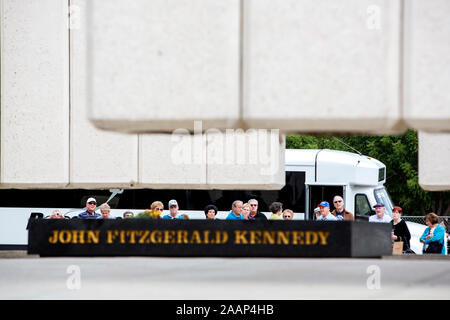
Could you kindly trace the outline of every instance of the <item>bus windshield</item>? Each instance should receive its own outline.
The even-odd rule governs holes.
[[[376,189],[374,190],[374,194],[376,202],[381,202],[385,205],[386,211],[385,209],[385,213],[392,217],[392,213],[393,205],[389,195],[387,191],[383,186],[382,188]]]

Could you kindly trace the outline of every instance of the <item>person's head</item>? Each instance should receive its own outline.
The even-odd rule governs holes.
[[[178,210],[179,208],[178,204],[176,200],[170,200],[168,204],[170,213],[171,216],[174,217],[178,214]]]
[[[207,219],[215,220],[218,210],[218,208],[214,205],[207,205],[204,210],[206,218]]]
[[[314,210],[314,212],[316,219],[321,215],[320,211],[320,207],[316,207]]]
[[[283,219],[286,220],[292,220],[294,216],[294,212],[293,211],[289,209],[285,209],[282,214]]]
[[[127,218],[132,218],[134,216],[133,212],[129,211],[127,211],[123,213],[123,217],[124,219]]]
[[[269,210],[274,214],[280,215],[282,210],[282,203],[278,202],[274,202],[269,206]]]
[[[51,219],[63,219],[64,217],[64,216],[61,212],[61,211],[57,209],[53,211],[52,212],[49,217]]]
[[[393,219],[397,221],[398,220],[401,218],[402,210],[402,208],[398,206],[394,206],[392,211],[392,215]]]
[[[186,214],[181,214],[181,215],[185,220],[189,220],[189,216]]]
[[[374,205],[375,211],[378,218],[383,218],[385,210],[385,207],[383,203],[379,202],[378,203]]]
[[[434,214],[436,213],[431,212],[426,215],[424,219],[427,226],[430,227],[438,223],[439,220],[438,215]]]
[[[106,203],[102,203],[104,204],[101,204],[99,208],[100,208],[100,212],[103,219],[108,219],[110,216],[110,206]]]
[[[337,211],[342,212],[344,208],[344,201],[342,197],[338,195],[336,195],[333,200],[333,204]]]
[[[250,215],[251,208],[249,203],[244,203],[246,204],[243,204],[242,210],[242,214],[244,217],[244,219],[248,219],[249,213]]]
[[[250,214],[251,216],[255,216],[257,214],[258,208],[258,201],[255,199],[250,199],[248,202],[248,203],[250,206]]]
[[[86,205],[87,211],[89,211],[91,213],[95,212],[95,211],[97,204],[96,199],[92,197],[91,197],[86,201]]]
[[[328,215],[330,211],[330,206],[328,202],[327,201],[323,201],[317,206],[319,207],[321,216],[324,217],[328,216]]]
[[[239,200],[235,200],[232,204],[232,210],[235,215],[240,215],[242,212],[243,202]]]
[[[164,206],[162,202],[160,201],[156,201],[152,203],[150,208],[152,213],[159,216],[163,211],[164,210]]]

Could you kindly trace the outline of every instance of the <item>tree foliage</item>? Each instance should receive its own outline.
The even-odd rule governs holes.
[[[347,136],[343,137],[323,136],[288,135],[286,139],[286,148],[293,149],[328,149],[352,152],[356,150],[365,155],[379,160],[385,164],[387,173],[385,186],[389,192],[393,202],[403,208],[403,215],[424,215],[429,212],[434,212],[439,215],[450,215],[450,192],[432,192],[423,190],[418,183],[418,143],[417,132],[410,130],[403,135],[393,136]]]

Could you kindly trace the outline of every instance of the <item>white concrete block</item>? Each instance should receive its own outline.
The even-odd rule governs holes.
[[[342,1],[326,0],[317,1],[305,0],[249,0],[244,2],[244,71],[244,98],[243,119],[247,125],[257,128],[279,128],[283,130],[300,132],[397,133],[404,131],[399,100],[399,58],[401,13],[399,0],[346,0]]]
[[[260,130],[250,129],[245,131],[241,129],[234,130],[230,129],[223,132],[216,130],[209,130],[206,132],[207,142],[207,182],[210,188],[227,189],[281,189],[285,183],[285,138],[277,129],[271,130]]]
[[[446,0],[420,1],[405,1],[405,24],[404,71],[405,75],[404,104],[404,116],[408,125],[415,129],[436,132],[450,131],[450,30],[450,1]]]
[[[186,188],[201,189],[207,188],[206,183],[206,140],[203,134],[190,135],[187,129],[180,129],[174,134],[160,134],[140,135],[139,146],[139,182],[138,187],[179,189]]]
[[[422,131],[418,133],[419,145],[419,164],[419,184],[423,189],[433,191],[450,190],[450,163],[448,159],[450,159],[450,133],[430,133]]]
[[[239,119],[239,50],[240,2],[236,0],[223,1],[219,0],[200,1],[196,0],[178,0],[174,1],[160,0],[143,0],[127,1],[121,0],[103,1],[95,0],[89,2],[87,27],[89,31],[89,72],[87,79],[90,87],[89,104],[90,108],[89,119],[100,128],[131,132],[171,132],[177,128],[186,128],[193,131],[194,120],[203,120],[204,127],[215,127],[222,128],[233,127]]]
[[[70,153],[70,188],[129,188],[136,185],[138,178],[138,136],[105,131],[95,127],[87,118],[87,108],[88,90],[86,82],[88,71],[86,55],[87,35],[89,31],[86,27],[86,0],[71,0],[71,8],[71,65],[71,119],[70,124],[71,128],[70,141],[71,148]]]
[[[38,1],[28,0],[18,1],[2,0],[1,5],[1,147],[1,162],[0,187],[36,188],[63,187],[69,182],[69,63],[67,17],[67,2],[56,0],[42,0]]]

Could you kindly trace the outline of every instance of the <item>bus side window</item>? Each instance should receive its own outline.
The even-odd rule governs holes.
[[[372,214],[368,199],[366,195],[364,194],[359,194],[355,195],[355,216],[369,216]]]

